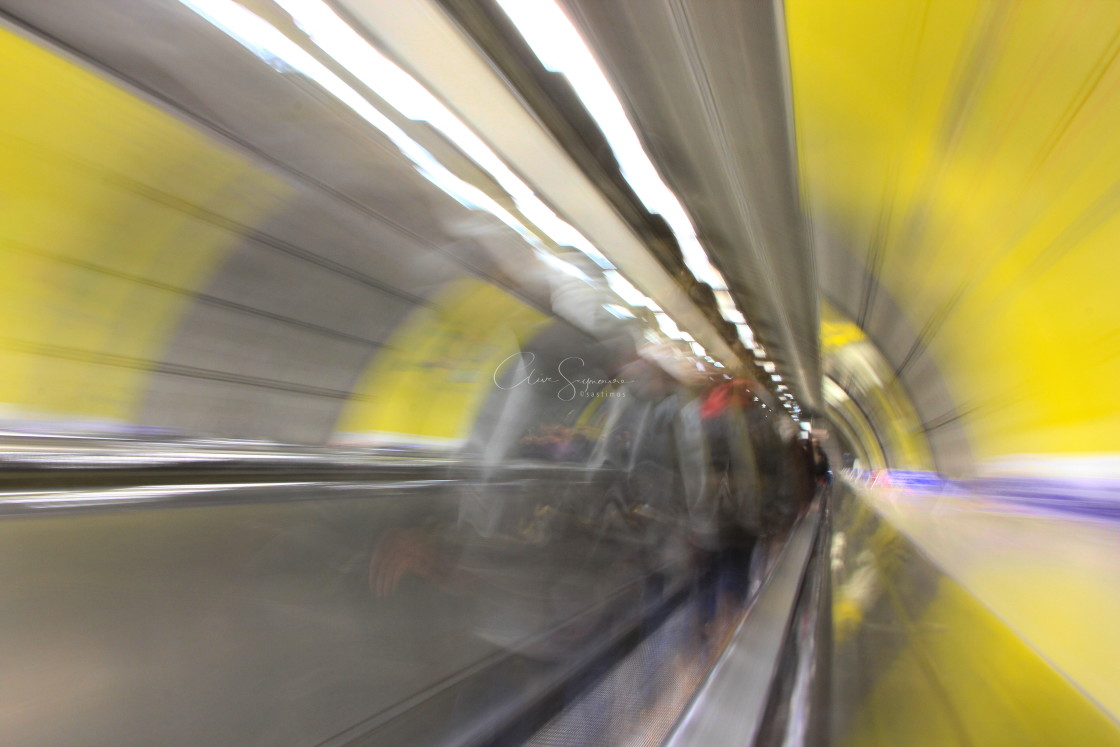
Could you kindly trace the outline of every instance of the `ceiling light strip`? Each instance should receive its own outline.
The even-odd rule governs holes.
[[[603,269],[609,286],[626,304],[648,308],[657,314],[659,325],[674,340],[692,339],[658,305],[626,279],[594,244],[568,223],[561,219],[463,122],[418,81],[378,51],[320,0],[275,0],[316,45],[392,107],[410,119],[430,123],[509,193],[520,213],[557,246],[570,246],[584,253]],[[425,178],[465,206],[488,212],[521,235],[547,264],[588,283],[593,280],[576,266],[549,253],[539,237],[499,203],[443,166],[433,155],[377,109],[367,98],[271,24],[232,0],[178,0],[278,71],[299,73],[312,80],[392,141]]]

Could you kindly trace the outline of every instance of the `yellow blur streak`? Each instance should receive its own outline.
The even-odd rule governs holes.
[[[129,422],[141,404],[149,369],[160,355],[175,322],[237,235],[194,215],[200,205],[236,221],[249,221],[274,203],[281,190],[278,182],[152,105],[23,38],[0,29],[0,96],[5,112],[0,119],[0,349],[0,417],[75,417],[85,420]],[[187,292],[175,293],[147,282],[169,284]]]
[[[846,415],[844,420],[851,426],[869,418],[872,432],[863,432],[860,436],[865,455],[888,459],[863,465],[869,468],[887,467],[913,469],[932,469],[933,463],[926,438],[907,392],[877,349],[860,328],[823,300],[821,306],[821,352],[827,374],[835,381],[845,381],[846,394],[859,402],[858,409],[855,402],[831,395],[835,390],[827,381],[823,390],[828,406]]]
[[[1065,643],[1096,651],[1095,673],[1114,678],[1109,609],[1112,573],[1085,574],[1084,564],[1038,573],[1042,565],[1055,565],[1052,552],[1064,539],[1032,544],[1031,529],[1020,524],[1037,524],[1038,535],[1046,530],[1043,518],[988,514],[990,534],[981,529],[966,531],[972,524],[983,525],[975,508],[950,526],[937,526],[952,509],[932,508],[928,500],[907,500],[905,494],[870,493],[840,503],[834,522],[834,639],[841,690],[834,693],[834,708],[853,708],[852,717],[835,742],[854,747],[997,747],[1091,745],[1120,745],[1120,726],[1106,713],[1108,693],[1086,687],[1090,680],[1084,667],[1054,649],[1056,627],[1041,636],[1030,620],[1064,618]],[[1003,581],[1013,580],[1024,591],[1011,606],[992,585],[976,584],[977,572],[984,574],[1001,564]],[[1096,587],[1092,598],[1069,593],[1067,585]],[[957,557],[976,567],[966,574]],[[1098,572],[1108,562],[1096,562]],[[964,587],[952,579],[964,577]]]
[[[856,261],[866,263],[919,331],[933,318],[935,331],[927,346],[945,375],[980,456],[1041,452],[1112,451],[1120,421],[1120,296],[1115,289],[1120,266],[1120,53],[1120,3],[1086,0],[932,2],[920,0],[788,0],[786,4],[802,187],[815,219],[828,223]]]
[[[504,359],[518,351],[536,329],[547,321],[547,317],[499,288],[478,280],[464,279],[452,283],[431,300],[430,306],[416,309],[387,342],[387,349],[377,356],[359,380],[335,430],[345,440],[402,440],[435,445],[452,445],[468,436],[476,413],[494,387],[493,375]]]
[[[941,579],[935,599],[911,620],[912,611],[897,609],[906,622],[906,642],[887,672],[877,683],[841,744],[857,747],[947,747],[951,746],[1016,747],[1086,745],[1101,747],[1120,745],[1120,728],[1052,668],[995,617],[949,579]]]
[[[914,502],[881,490],[867,494],[867,499],[886,520],[907,534],[938,567],[955,579],[1035,649],[1113,715],[1120,716],[1120,644],[1115,635],[1115,621],[1120,618],[1120,529],[1109,522],[1011,511],[997,502],[987,505],[983,496],[928,498]]]

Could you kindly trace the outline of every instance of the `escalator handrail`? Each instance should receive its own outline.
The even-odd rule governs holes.
[[[794,528],[768,579],[714,667],[675,726],[665,743],[666,747],[706,747],[719,744],[752,744],[762,725],[796,604],[810,559],[817,544],[817,533],[821,523],[822,501],[818,498]]]

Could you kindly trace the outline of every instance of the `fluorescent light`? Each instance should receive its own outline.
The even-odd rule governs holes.
[[[751,347],[754,343],[753,334],[749,326],[745,324],[738,324],[737,328],[740,339],[747,348]]]
[[[394,143],[424,177],[465,206],[490,212],[536,246],[541,242],[504,208],[479,189],[458,178],[436,160],[434,156],[378,110],[360,93],[273,26],[232,0],[179,0],[185,5],[268,64],[278,70],[302,74],[317,84]]]
[[[577,95],[606,138],[616,157],[624,176],[650,212],[658,213],[675,203],[678,210],[684,213],[647,156],[616,95],[587,46],[563,11],[552,0],[499,0],[499,4],[516,27],[545,68],[567,77]],[[664,215],[672,223],[680,215]]]
[[[736,309],[721,309],[721,313],[724,319],[729,322],[744,325],[746,320],[743,314]]]
[[[661,308],[627,281],[588,239],[560,218],[461,120],[419,82],[377,50],[321,0],[275,0],[316,45],[406,118],[430,123],[507,191],[522,215],[555,244],[577,248],[604,269],[608,284],[626,303],[660,312]],[[724,292],[726,280],[710,263],[681,204],[662,181],[641,146],[608,82],[574,29],[556,5],[548,1],[513,3],[506,1],[503,6],[512,19],[516,7],[539,13],[532,43],[547,68],[560,63],[589,108],[618,156],[625,175],[650,211],[663,215],[673,228],[697,278]],[[276,69],[297,72],[308,77],[388,137],[416,165],[421,174],[466,206],[490,212],[525,238],[548,265],[589,283],[592,279],[578,267],[547,252],[536,235],[505,208],[476,187],[455,176],[424,148],[373,106],[368,99],[272,25],[232,0],[179,0]],[[683,334],[672,319],[659,312],[658,324],[676,340]]]
[[[616,317],[621,319],[626,318],[632,319],[636,317],[630,310],[622,306],[615,304],[604,304],[603,308]]]
[[[580,232],[557,216],[505,163],[482,139],[420,83],[373,47],[321,0],[276,0],[277,4],[289,12],[295,22],[317,45],[393,107],[410,119],[429,122],[499,183],[513,199],[521,213],[558,245],[575,247],[605,269],[613,269],[614,265]]]
[[[561,219],[539,199],[534,196],[514,201],[521,213],[559,246],[569,246],[579,251],[591,259],[601,268],[609,270],[614,269],[614,265],[602,254],[594,244],[575,228]]]
[[[663,216],[681,248],[685,264],[695,277],[718,291],[727,289],[726,279],[714,267],[697,238],[694,226],[680,202],[663,180],[643,147],[618,98],[590,50],[569,19],[553,0],[498,0],[499,4],[546,69],[564,75],[609,144],[624,178],[648,211]]]
[[[731,293],[727,290],[714,290],[714,294],[716,299],[717,305],[722,312],[737,312],[738,310]]]
[[[309,38],[385,101],[409,119],[429,122],[506,190],[521,213],[554,243],[581,251],[601,267],[611,269],[614,265],[583,235],[557,216],[474,132],[414,78],[375,49],[320,0],[277,0]],[[523,235],[530,234],[525,226],[491,198],[442,167],[431,154],[383,115],[361,94],[273,26],[232,0],[179,0],[277,70],[304,74],[388,137],[412,161],[426,178],[468,207],[489,211]]]
[[[661,307],[640,291],[617,271],[609,270],[603,273],[609,287],[624,301],[631,306],[647,308],[655,312],[662,312]]]
[[[547,264],[573,277],[575,277],[588,283],[593,283],[592,279],[576,266],[568,262],[563,260],[544,249],[538,249],[537,252],[538,257]]]
[[[780,382],[782,381],[782,377],[781,376],[776,374],[771,374],[771,379],[776,382]]]
[[[675,340],[683,340],[683,333],[673,319],[666,313],[661,312],[654,314],[658,324],[666,336]]]
[[[768,373],[772,373],[776,372],[776,364],[772,362],[763,362],[762,365],[763,370]]]

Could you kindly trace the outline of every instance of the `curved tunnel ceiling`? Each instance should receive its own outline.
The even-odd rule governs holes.
[[[563,4],[593,46],[658,167],[684,204],[765,348],[806,408],[822,413],[821,374],[844,378],[819,352],[820,298],[858,326],[880,351],[916,415],[912,431],[925,437],[937,467],[954,473],[1008,454],[1106,452],[1117,426],[1120,325],[1114,282],[1120,207],[1120,64],[1120,7],[1103,3],[838,3],[790,0],[784,4],[669,0],[568,1]],[[222,146],[199,146],[213,162],[188,156],[196,142],[157,116],[146,133],[185,157],[163,165],[167,186],[145,173],[157,165],[129,158],[143,192],[125,181],[97,182],[121,207],[141,203],[170,216],[159,236],[128,235],[125,217],[103,246],[122,246],[120,235],[178,261],[99,266],[71,257],[29,258],[20,272],[33,273],[40,261],[67,261],[79,272],[198,301],[197,326],[214,330],[214,314],[254,320],[232,323],[253,346],[274,340],[277,356],[246,356],[235,372],[204,364],[231,352],[168,342],[165,317],[152,315],[129,340],[41,334],[59,344],[17,354],[61,357],[96,343],[110,353],[79,366],[140,366],[168,384],[139,400],[123,377],[119,397],[103,391],[97,414],[118,418],[109,405],[158,413],[183,378],[263,391],[259,412],[270,412],[276,396],[315,399],[322,437],[370,355],[404,311],[387,312],[356,329],[339,308],[321,309],[316,295],[279,297],[260,281],[262,297],[242,297],[242,286],[284,265],[289,288],[313,274],[357,297],[391,295],[386,308],[425,306],[434,280],[455,274],[517,238],[500,226],[479,239],[463,206],[438,194],[381,138],[358,129],[311,88],[235,48],[176,3],[137,2],[108,22],[91,23],[89,6],[75,0],[51,4],[11,0],[5,13],[79,57],[91,56],[157,108],[174,110]],[[303,370],[280,336],[259,333],[278,324],[327,334],[340,363],[328,371]],[[229,179],[263,184],[243,206],[218,193],[193,193],[202,173],[225,164]],[[174,252],[180,236],[209,230],[228,285],[207,254],[190,266]],[[31,136],[105,155],[107,148],[38,128]],[[600,211],[624,233],[628,219],[615,203]],[[455,149],[418,134],[449,160],[465,160]],[[512,261],[485,274],[497,281],[522,265]],[[17,377],[30,392],[39,381],[29,367]],[[437,43],[423,35],[415,41],[418,56]],[[326,137],[297,138],[311,124]],[[150,269],[179,273],[148,282]],[[43,231],[62,231],[68,224],[43,221]],[[89,235],[68,237],[93,252]],[[279,364],[298,382],[276,379]],[[413,262],[393,264],[404,246]],[[20,311],[20,288],[8,300]],[[327,212],[335,221],[304,219]],[[433,1],[422,11],[441,15]]]
[[[800,399],[812,409],[819,405],[818,314],[812,253],[801,218],[789,104],[779,12],[769,2],[728,3],[633,0],[569,0],[566,4],[613,80],[658,167],[680,195],[710,252],[724,271],[759,340]]]
[[[533,151],[554,205],[605,249],[655,301],[644,296],[631,312],[626,288],[588,255],[551,238],[568,226],[491,161],[442,137],[430,119],[410,116],[311,56],[311,40],[271,3],[141,1],[111,2],[9,0],[0,11],[0,57],[10,63],[3,87],[16,116],[0,124],[0,159],[19,186],[4,202],[5,301],[0,310],[0,422],[37,432],[163,434],[320,444],[337,441],[457,447],[469,433],[474,413],[499,363],[550,325],[616,346],[621,360],[639,345],[674,377],[696,379],[704,350],[730,363],[735,356],[720,331],[550,139],[521,110],[522,120],[493,115],[516,131],[502,146]],[[496,80],[503,104],[520,105],[492,71],[474,79],[475,92]],[[470,62],[471,45],[443,19],[445,28]],[[419,52],[434,60],[432,35],[422,34]],[[415,3],[411,9],[439,15],[432,5]]]
[[[774,363],[783,383],[810,412],[819,408],[818,317],[812,257],[798,203],[792,126],[782,44],[774,9],[763,3],[681,6],[671,3],[631,2],[568,2],[559,4],[586,40],[647,153],[693,223],[700,242],[725,279],[733,302],[742,310],[752,331],[743,341],[757,349],[754,357]],[[636,216],[632,207],[645,182],[628,177],[625,156],[602,138],[600,119],[587,116],[588,98],[527,48],[511,18],[545,18],[551,2],[475,2],[471,0],[439,0],[440,4],[469,32],[624,215],[633,221],[650,223],[650,215]],[[670,268],[679,263],[659,240],[659,229],[647,226],[651,248]],[[722,307],[725,300],[717,287],[715,296]],[[735,17],[731,24],[724,16],[730,9]],[[502,9],[519,8],[508,18]]]
[[[930,445],[919,424],[913,403],[889,364],[863,331],[825,301],[822,305],[821,337],[823,385],[822,392],[829,424],[840,432],[847,443],[859,447],[856,452],[862,452],[862,464],[869,468],[902,468],[927,470],[933,466]]]
[[[819,382],[817,292],[860,327],[880,350],[917,414],[916,435],[927,441],[938,468],[953,473],[971,472],[975,464],[1023,453],[1105,452],[1116,427],[1120,315],[1111,279],[1117,268],[1120,95],[1120,7],[1106,3],[911,2],[849,3],[789,0],[785,4],[660,0],[656,2],[568,0],[563,5],[588,39],[619,90],[652,155],[685,203],[771,352],[806,396]]]
[[[1016,454],[1103,452],[1114,442],[1119,400],[1120,307],[1114,290],[1120,234],[1120,64],[1120,5],[1096,2],[931,2],[838,3],[790,0],[786,4],[802,187],[812,219],[824,293],[877,343],[912,397],[936,452],[939,442],[963,461],[957,428],[967,434],[976,458],[985,461]]]

